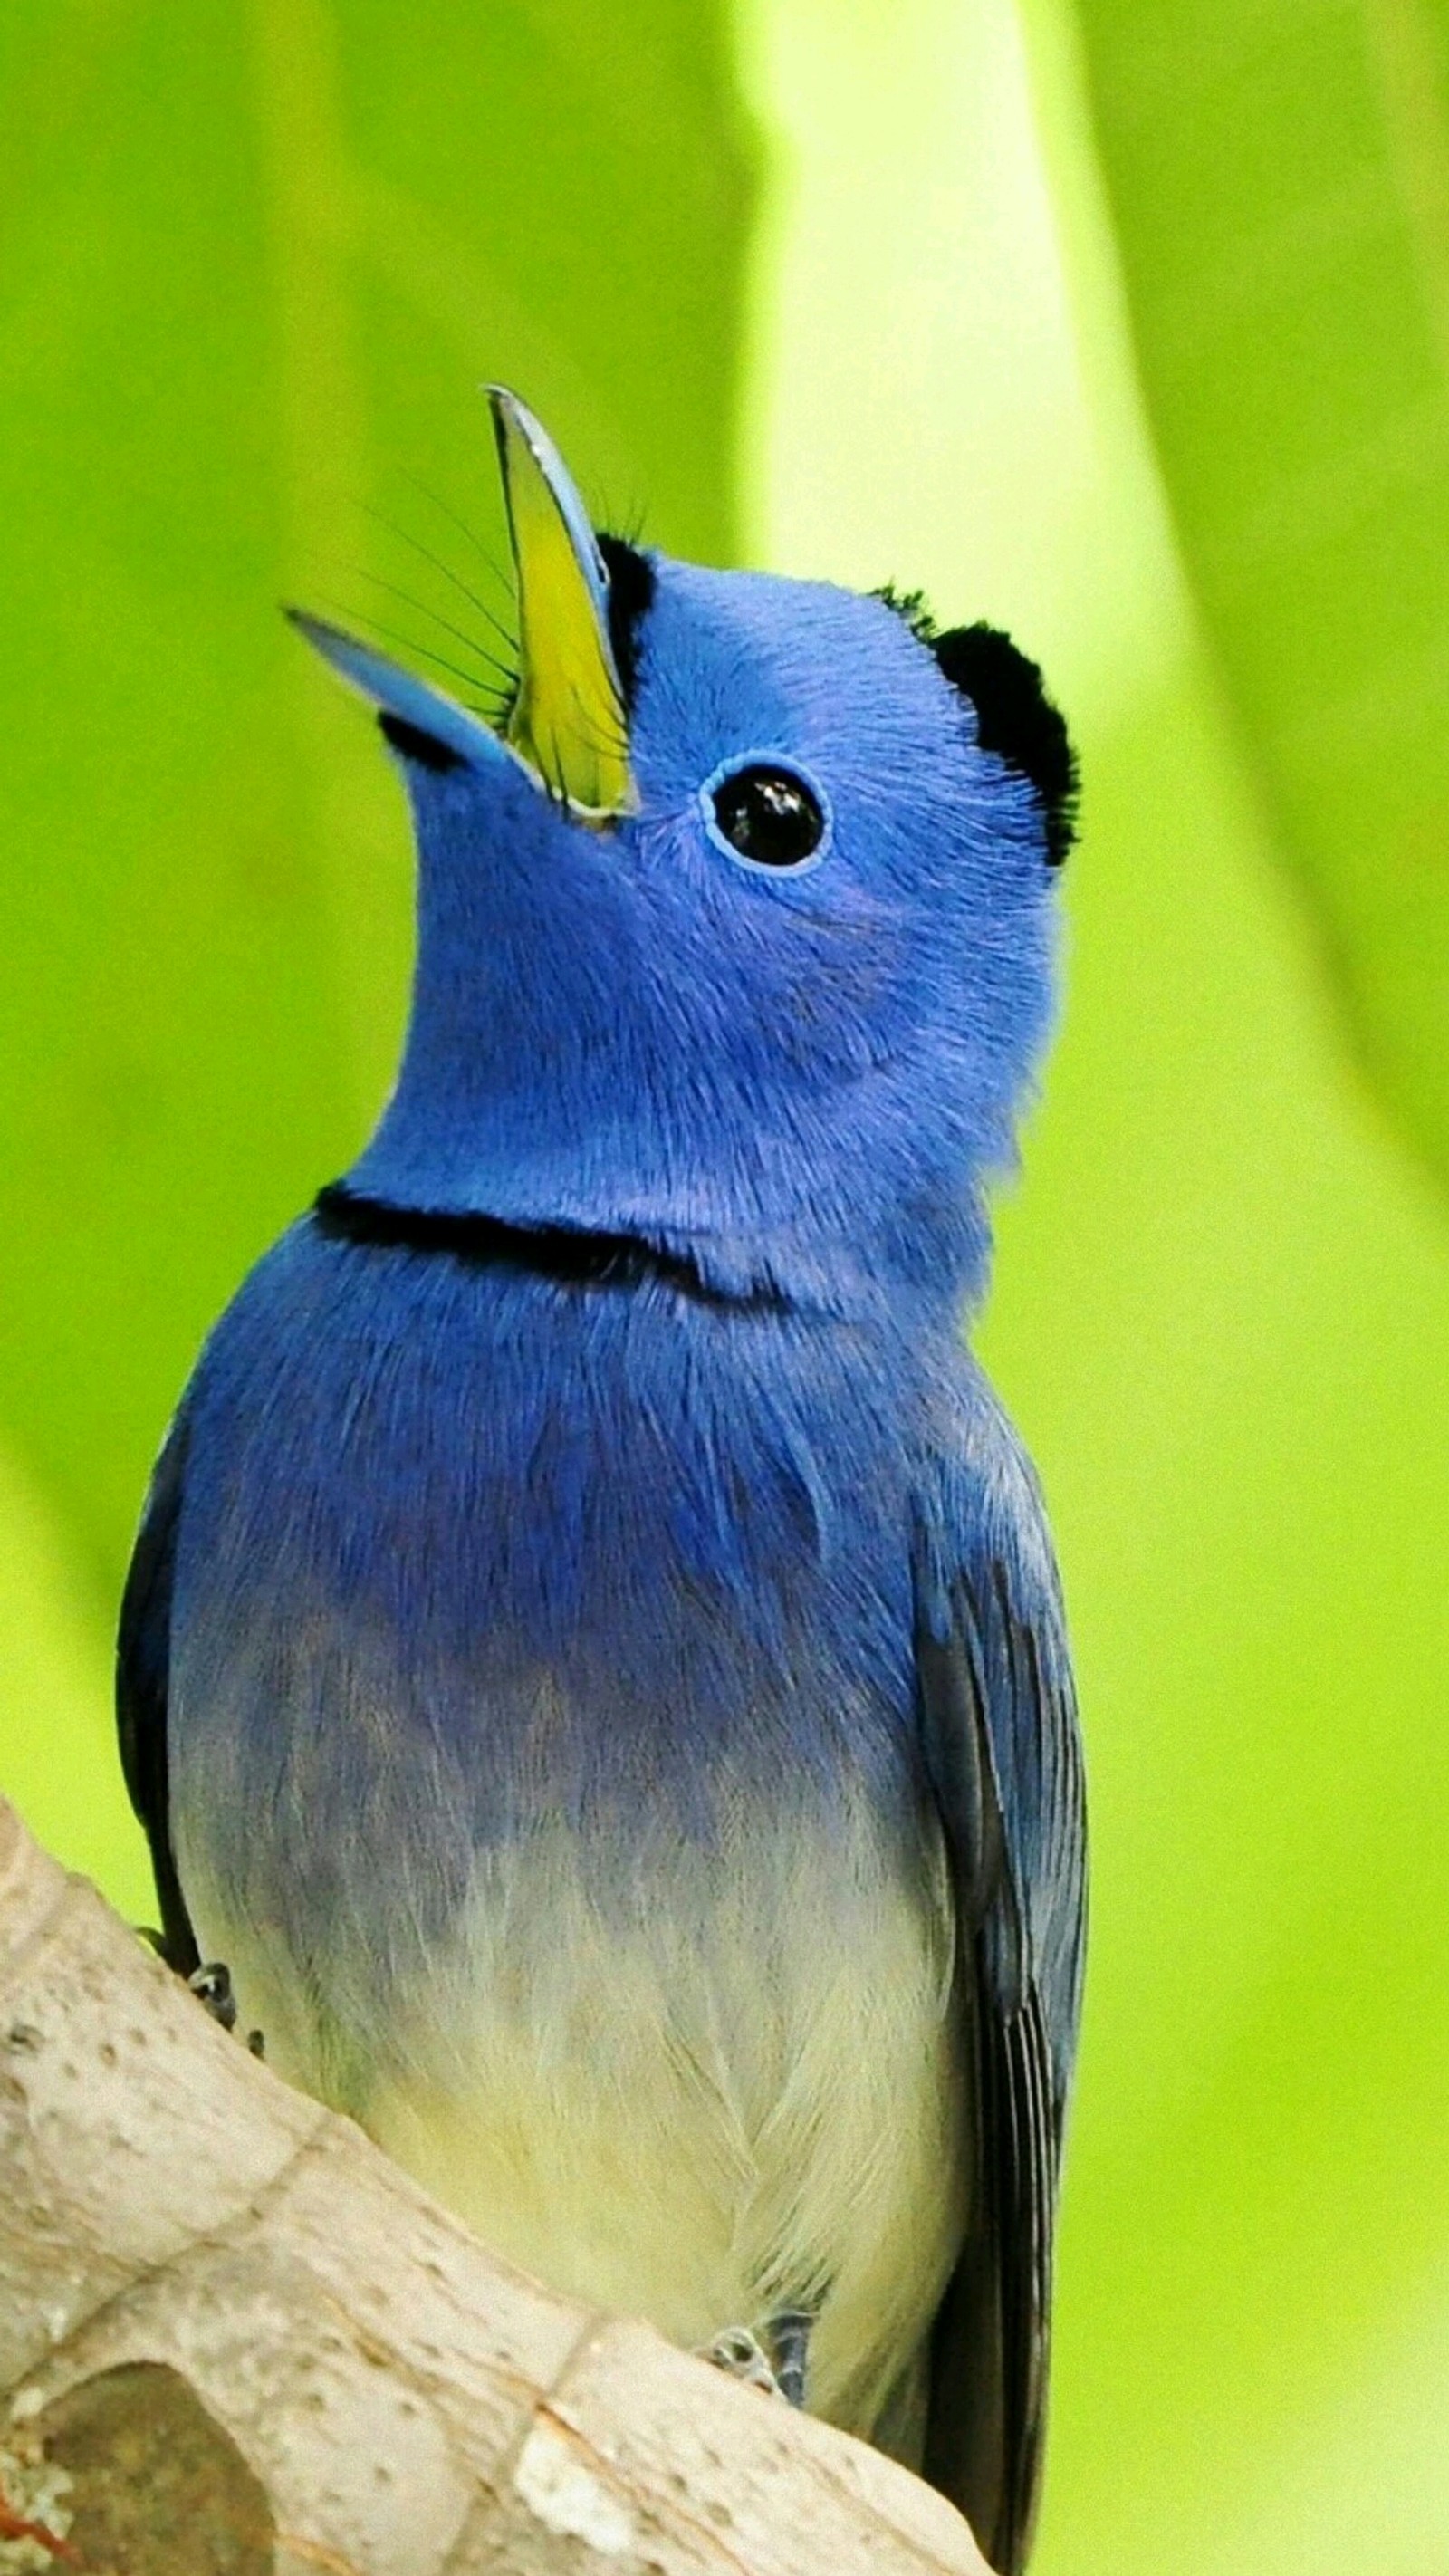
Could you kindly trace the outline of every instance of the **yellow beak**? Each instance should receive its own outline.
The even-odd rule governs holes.
[[[518,693],[508,722],[507,741],[576,820],[601,828],[637,804],[630,767],[626,707],[608,627],[608,574],[579,494],[550,439],[523,404],[503,387],[488,389],[499,453],[517,582],[521,666]]]

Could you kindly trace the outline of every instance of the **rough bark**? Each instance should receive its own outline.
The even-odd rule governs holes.
[[[965,2524],[939,2496],[875,2452],[680,2354],[644,2325],[602,2316],[555,2296],[491,2255],[347,2122],[288,2088],[217,2026],[86,1882],[64,1874],[0,1801],[0,2570],[83,2568],[96,2576],[559,2576],[797,2576],[986,2576]]]

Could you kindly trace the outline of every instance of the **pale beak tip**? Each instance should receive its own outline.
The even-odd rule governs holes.
[[[511,439],[521,440],[540,465],[551,453],[551,443],[536,416],[512,389],[501,384],[489,383],[484,389],[501,449]]]

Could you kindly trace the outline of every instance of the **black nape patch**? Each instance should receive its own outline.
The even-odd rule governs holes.
[[[1077,763],[1064,718],[1046,692],[1041,669],[1001,631],[984,622],[940,633],[921,592],[901,592],[889,583],[873,594],[898,614],[935,657],[946,679],[969,699],[976,714],[980,748],[996,754],[1030,780],[1040,796],[1044,812],[1048,864],[1063,862],[1075,838],[1079,784]]]
[[[996,754],[1027,777],[1037,789],[1044,807],[1048,863],[1058,866],[1065,858],[1075,836],[1078,783],[1077,764],[1064,718],[1046,693],[1040,668],[1001,631],[981,622],[930,638],[930,646],[946,678],[968,698],[976,710],[980,748]]]
[[[386,740],[401,757],[435,773],[447,773],[467,765],[462,756],[439,739],[389,712],[379,714],[379,727]]]
[[[657,577],[647,557],[623,538],[601,532],[596,539],[609,576],[608,618],[611,643],[623,693],[626,714],[631,710],[636,689],[641,643],[640,628],[654,598]]]

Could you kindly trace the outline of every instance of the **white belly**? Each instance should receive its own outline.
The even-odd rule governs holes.
[[[630,1902],[591,1899],[569,1837],[551,1828],[491,1855],[481,1867],[460,1933],[398,2016],[390,2071],[347,2082],[347,2101],[376,2140],[500,2252],[555,2287],[602,2307],[645,2316],[686,2346],[740,2322],[758,2328],[781,2308],[821,2304],[810,2359],[810,2409],[866,2434],[920,2346],[962,2238],[967,2087],[952,1995],[955,1942],[940,1847],[908,1878],[863,1817],[830,1840],[754,1817],[733,1858],[652,1848]],[[231,1964],[244,2017],[263,2026],[272,2062],[313,2091],[336,2090],[276,1969],[235,1926],[207,1923],[206,1938]]]

